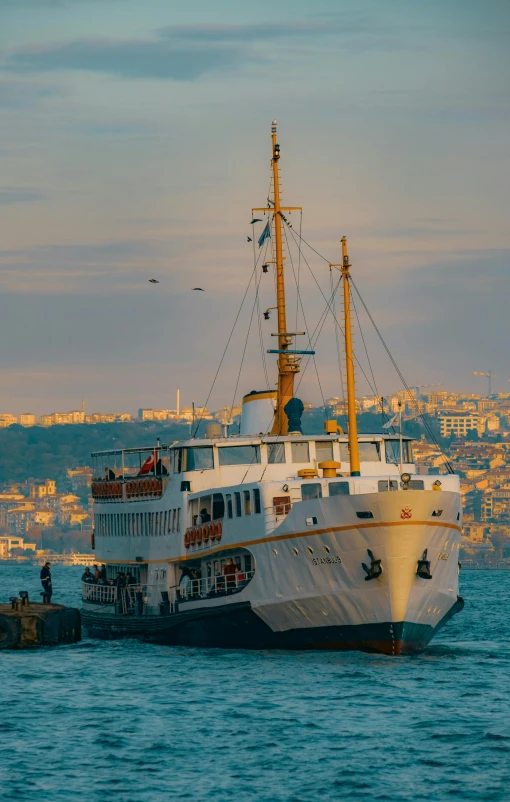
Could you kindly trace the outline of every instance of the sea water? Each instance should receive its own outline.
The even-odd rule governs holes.
[[[154,802],[161,800],[255,800],[259,802],[310,802],[317,800],[510,800],[510,571],[464,571],[461,576],[466,608],[447,625],[423,654],[410,657],[390,657],[352,652],[259,652],[155,646],[134,641],[101,641],[85,639],[76,645],[22,652],[0,651],[0,800],[37,800],[112,800]],[[38,566],[0,564],[2,600],[23,589],[37,599],[39,591]],[[54,601],[79,606],[81,568],[53,567]]]

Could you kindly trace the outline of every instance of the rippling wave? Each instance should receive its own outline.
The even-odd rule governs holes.
[[[396,658],[351,652],[259,652],[208,650],[150,645],[132,641],[92,641],[51,649],[1,653],[0,800],[112,800],[154,802],[166,799],[274,802],[313,802],[317,800],[510,800],[510,648],[507,623],[510,617],[510,573],[495,571],[465,571],[461,577],[466,606],[421,655]],[[39,597],[38,568],[0,564],[0,579],[4,600],[22,588]],[[79,606],[80,568],[54,567],[54,601]]]

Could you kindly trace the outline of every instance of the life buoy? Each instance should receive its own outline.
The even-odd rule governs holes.
[[[189,530],[186,530],[184,538],[184,544],[185,548],[189,548],[189,534],[190,534]]]
[[[199,545],[202,543],[203,537],[203,527],[198,527],[196,530],[195,538],[195,542]]]
[[[215,539],[219,541],[220,539],[221,541],[222,531],[222,523],[218,520],[214,525],[214,531]]]
[[[96,531],[92,530],[91,535],[91,546],[92,550],[95,550],[95,532]]]
[[[191,528],[189,534],[189,541],[190,545],[191,545],[195,544],[196,540],[196,530],[193,528]]]
[[[210,540],[212,526],[210,524],[206,524],[203,528],[202,533],[203,531],[203,539],[204,543],[206,543]]]

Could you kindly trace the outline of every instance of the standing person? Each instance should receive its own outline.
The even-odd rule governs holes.
[[[225,563],[223,567],[223,574],[225,578],[226,582],[226,587],[227,591],[235,587],[235,575],[237,570],[237,566],[233,562],[232,558],[228,558]]]
[[[49,603],[51,603],[52,589],[52,581],[50,567],[50,562],[47,561],[41,570],[40,575],[42,585],[44,594],[47,598]]]
[[[96,583],[99,580],[100,576],[100,572],[99,568],[97,564],[94,564],[93,569],[94,567],[94,579]]]

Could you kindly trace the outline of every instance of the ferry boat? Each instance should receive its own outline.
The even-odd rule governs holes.
[[[277,125],[272,123],[272,195],[266,207],[251,210],[267,215],[266,236],[270,236],[276,285],[277,337],[278,388],[253,391],[244,396],[239,434],[230,434],[218,423],[207,424],[204,436],[166,444],[159,441],[146,447],[97,452],[93,456],[94,535],[95,561],[107,566],[103,584],[83,584],[82,618],[90,636],[101,638],[133,637],[170,645],[258,649],[357,649],[397,656],[422,650],[441,627],[464,606],[459,594],[459,552],[462,522],[459,479],[455,474],[419,475],[413,462],[411,438],[401,434],[358,435],[351,314],[351,276],[346,237],[342,239],[342,262],[337,266],[343,287],[343,334],[347,385],[348,431],[345,435],[335,420],[326,420],[324,435],[303,435],[301,424],[302,403],[294,397],[294,381],[305,351],[290,347],[297,333],[287,331],[282,226],[288,222],[285,213],[297,208],[281,206]]]

